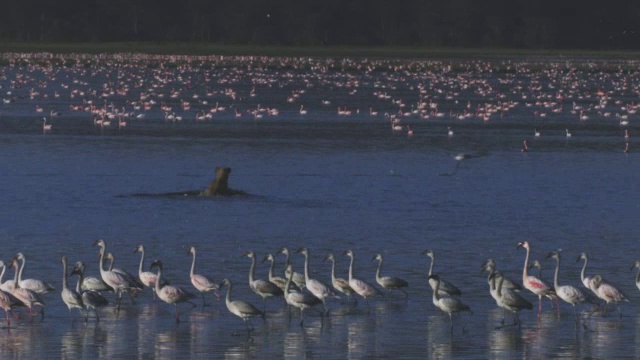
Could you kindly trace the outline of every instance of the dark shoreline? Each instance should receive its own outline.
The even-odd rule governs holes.
[[[50,42],[0,42],[0,53],[31,53],[46,52],[60,54],[84,53],[88,54],[121,53],[137,53],[167,55],[273,56],[282,57],[300,56],[321,57],[362,57],[385,58],[458,58],[481,57],[485,58],[508,57],[536,57],[541,56],[564,57],[589,57],[624,58],[629,59],[640,58],[640,51],[611,50],[601,51],[566,49],[542,49],[538,50],[522,49],[490,48],[438,48],[398,46],[394,47],[336,46],[320,46],[298,47],[274,46],[229,45],[205,43],[164,43],[142,42],[62,43]]]

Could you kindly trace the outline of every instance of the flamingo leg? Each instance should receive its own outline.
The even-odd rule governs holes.
[[[542,296],[539,295],[539,314],[541,314],[542,310],[542,306],[541,302],[542,300]]]

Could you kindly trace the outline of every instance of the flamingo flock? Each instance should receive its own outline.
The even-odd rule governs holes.
[[[269,316],[266,304],[266,298],[281,298],[284,304],[300,311],[300,326],[304,326],[304,313],[314,309],[320,317],[333,316],[330,309],[343,304],[357,312],[357,302],[352,295],[365,300],[367,314],[371,314],[370,299],[400,300],[392,295],[393,291],[403,292],[402,301],[409,301],[410,296],[420,296],[412,291],[407,281],[397,276],[382,275],[383,255],[377,252],[371,260],[377,263],[375,272],[369,275],[371,282],[355,275],[355,252],[347,249],[341,254],[349,261],[347,278],[336,277],[336,257],[330,252],[322,260],[331,262],[330,268],[323,269],[331,281],[327,284],[311,275],[310,252],[307,248],[299,248],[295,252],[304,256],[304,280],[299,286],[294,283],[295,272],[289,258],[289,249],[283,248],[276,253],[286,255],[285,268],[281,270],[284,277],[273,275],[276,257],[268,253],[263,260],[269,260],[269,279],[257,279],[255,274],[257,265],[255,252],[249,250],[242,255],[252,260],[248,270],[248,287],[264,301],[261,310],[249,301],[230,298],[234,284],[242,284],[228,276],[221,281],[196,273],[196,247],[190,246],[186,254],[191,256],[191,267],[185,269],[192,287],[175,285],[174,279],[168,280],[164,277],[164,263],[157,259],[150,263],[149,271],[144,269],[145,250],[143,245],[137,245],[133,253],[141,253],[138,276],[114,267],[115,256],[107,250],[106,240],[101,239],[94,242],[94,246],[99,248],[98,266],[101,276],[90,281],[85,275],[86,264],[78,260],[70,273],[67,256],[61,256],[62,270],[61,297],[70,312],[72,321],[75,317],[73,312],[76,308],[87,323],[91,311],[99,322],[99,313],[112,305],[117,313],[120,309],[123,293],[129,294],[134,305],[133,298],[146,288],[150,288],[155,298],[174,307],[176,324],[180,322],[180,306],[187,303],[192,308],[198,306],[193,300],[200,294],[203,310],[206,305],[205,295],[211,293],[220,301],[218,292],[226,288],[225,304],[229,312],[243,320],[249,333],[254,329],[251,318]],[[581,268],[579,286],[559,281],[562,252],[554,251],[548,253],[545,258],[555,260],[555,273],[551,284],[544,282],[540,277],[528,272],[533,267],[542,268],[538,260],[531,261],[531,243],[522,240],[516,247],[526,249],[521,282],[515,281],[499,270],[494,259],[487,259],[481,266],[481,270],[488,273],[489,296],[505,313],[498,328],[523,325],[519,313],[535,307],[527,298],[529,293],[538,298],[538,321],[542,312],[542,297],[548,297],[554,301],[560,319],[560,301],[572,306],[576,323],[597,313],[605,315],[616,309],[621,316],[620,306],[630,300],[620,289],[600,274],[587,275],[589,257],[583,252],[577,258],[577,262],[584,261]],[[2,281],[7,265],[0,260],[0,306],[5,310],[7,326],[11,326],[14,310],[25,307],[31,320],[39,314],[44,321],[45,298],[57,289],[48,282],[34,278],[22,279],[27,257],[19,252],[9,263],[15,272],[13,280]],[[455,275],[434,272],[435,252],[431,248],[421,252],[431,259],[427,271],[425,262],[424,281],[430,288],[433,306],[448,315],[451,332],[454,327],[454,315],[466,312],[472,313],[472,308],[459,288],[443,278]],[[640,290],[640,261],[636,261],[630,269],[637,269],[635,284]],[[506,311],[512,314],[513,322],[505,326]],[[78,275],[76,286],[71,286],[68,278],[73,275]]]
[[[81,120],[89,129],[92,125],[99,134],[126,134],[150,123],[171,125],[167,131],[172,131],[176,123],[192,125],[222,121],[249,121],[319,119],[342,121],[346,119],[371,120],[371,124],[391,123],[391,136],[402,134],[414,139],[417,135],[434,136],[443,125],[448,130],[440,134],[453,139],[458,124],[529,121],[535,128],[532,139],[564,137],[568,140],[582,137],[581,129],[589,124],[602,125],[599,131],[619,134],[625,154],[631,151],[630,127],[635,124],[640,103],[632,86],[619,86],[640,81],[635,60],[612,62],[580,59],[504,60],[454,59],[450,60],[374,59],[348,60],[355,65],[349,73],[332,58],[297,58],[234,56],[202,56],[131,54],[100,54],[100,62],[93,61],[95,54],[38,54],[4,53],[0,56],[15,72],[0,71],[0,88],[8,90],[3,93],[2,112],[4,117],[22,117],[24,108],[32,109],[34,118],[41,119],[42,134],[64,133],[70,119]],[[524,145],[522,152],[533,151],[542,145],[541,141]],[[77,66],[59,66],[67,60],[74,62]],[[514,149],[519,149],[520,140],[515,140]],[[337,102],[337,112],[329,105]],[[330,90],[333,100],[325,99]],[[150,66],[159,63],[172,66]],[[116,78],[110,75],[115,71],[119,72]],[[49,118],[39,116],[46,111]]]

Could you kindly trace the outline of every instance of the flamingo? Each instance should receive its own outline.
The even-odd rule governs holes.
[[[461,296],[462,292],[458,288],[452,284],[439,278],[438,278],[440,295],[443,296],[447,295],[454,296]],[[435,255],[433,250],[427,249],[421,253],[431,258],[431,262],[428,275],[431,288],[435,291],[436,287],[436,279],[431,279],[431,275],[435,275],[433,271],[435,260]]]
[[[11,317],[13,316],[12,311],[13,307],[20,306],[23,304],[19,300],[14,297],[11,293],[0,290],[0,306],[5,312],[7,322],[7,326],[10,327],[11,325]]]
[[[109,252],[105,258],[111,261],[108,270],[116,272],[121,274],[125,276],[132,285],[126,290],[131,294],[137,294],[138,291],[144,289],[144,284],[140,280],[140,279],[127,271],[119,268],[114,268],[115,260],[115,256]],[[132,296],[130,296],[131,300],[135,303]]]
[[[226,306],[229,311],[233,314],[241,318],[245,323],[247,327],[247,331],[249,334],[252,329],[250,329],[248,321],[252,318],[256,316],[261,316],[264,320],[265,314],[253,305],[247,302],[239,300],[231,300],[232,283],[229,279],[224,279],[219,286],[221,290],[224,286],[228,286],[227,293],[225,299]]]
[[[572,136],[572,135],[567,128],[566,130],[565,128],[566,132],[566,137],[569,138]]]
[[[345,294],[350,300],[351,295],[354,291],[349,285],[348,280],[342,279],[344,278],[339,278],[335,276],[335,258],[333,254],[329,253],[322,261],[330,260],[332,264],[331,269],[331,275],[332,285],[334,289],[340,292]]]
[[[151,263],[150,269],[157,267],[157,280],[155,283],[155,292],[160,299],[168,304],[173,304],[175,307],[176,323],[180,322],[179,318],[178,303],[187,302],[191,304],[195,307],[196,305],[188,301],[196,296],[176,286],[168,285],[161,285],[163,265],[162,261],[156,260]]]
[[[275,264],[275,257],[271,254],[267,254],[263,260],[263,262],[269,260],[270,262],[268,277],[269,281],[273,283],[284,291],[286,296],[285,288],[286,288],[287,279],[273,275],[273,271]],[[300,291],[300,288],[294,283],[290,285],[290,291]]]
[[[585,273],[588,262],[588,257],[587,253],[583,252],[578,256],[576,262],[579,262],[580,260],[584,260],[584,263],[581,272],[581,280],[585,288],[586,288],[590,290],[597,296],[597,292],[594,286],[593,285],[593,277],[586,276]]]
[[[605,301],[605,306],[604,310],[606,311],[607,307],[610,303],[629,302],[628,298],[618,288],[613,285],[608,283],[599,275],[595,275],[593,278],[593,285],[596,290],[596,295],[601,299]],[[621,310],[618,308],[619,312]]]
[[[93,246],[98,246],[101,248],[99,254],[99,264],[100,274],[103,281],[109,286],[114,289],[117,297],[117,309],[119,312],[122,292],[126,291],[132,287],[132,283],[130,279],[125,275],[119,272],[111,270],[104,270],[104,261],[106,248],[106,244],[104,240],[100,239],[94,242]]]
[[[378,261],[378,265],[376,273],[376,282],[383,288],[389,290],[398,290],[404,293],[406,298],[409,294],[402,288],[408,287],[408,282],[403,279],[396,277],[385,276],[385,277],[380,276],[383,260],[383,256],[380,254],[376,254],[372,259],[372,261],[376,260]]]
[[[206,276],[195,273],[196,259],[196,250],[194,246],[191,246],[187,253],[193,256],[193,258],[190,272],[190,276],[191,282],[196,289],[201,293],[203,307],[208,306],[205,302],[204,293],[207,292],[213,292],[219,301],[220,297],[216,290],[219,289],[219,285],[211,280]]]
[[[290,288],[293,283],[292,281],[293,273],[292,265],[291,264],[287,266],[291,268],[290,274],[285,285],[284,293],[285,295],[285,301],[290,305],[296,307],[300,309],[300,318],[301,316],[300,325],[302,328],[304,320],[303,314],[305,309],[311,308],[316,305],[322,303],[321,299],[320,299],[308,292],[304,292],[290,291]]]
[[[523,142],[523,146],[521,150],[521,152],[528,152],[528,140],[525,139]]]
[[[252,290],[263,299],[263,312],[266,307],[266,298],[270,297],[283,296],[284,294],[283,290],[274,284],[267,280],[259,279],[255,279],[255,274],[256,256],[254,251],[244,252],[243,256],[249,257],[252,260],[249,272],[249,284]]]
[[[534,136],[536,137],[540,137],[540,135],[541,135],[539,130],[537,129],[539,128],[535,128],[534,131]]]
[[[298,287],[302,289],[305,285],[306,280],[303,274],[294,271],[293,276],[293,281]],[[288,249],[289,248],[283,247],[278,252],[278,254],[284,254],[285,256],[285,278],[288,278],[289,274],[287,272],[288,266],[290,263],[290,253]]]
[[[307,110],[303,108],[305,107],[302,105],[301,104],[300,109],[299,111],[300,115],[305,115],[307,114]]]
[[[51,291],[55,291],[55,288],[50,284],[41,280],[35,279],[26,279],[22,280],[22,276],[25,266],[26,262],[26,258],[23,253],[19,253],[14,256],[17,260],[21,261],[20,269],[18,275],[18,279],[20,287],[31,290],[39,294],[45,294]]]
[[[63,272],[62,289],[61,296],[63,301],[67,306],[71,315],[73,321],[73,313],[71,312],[72,308],[79,308],[81,315],[84,307],[81,295],[76,291],[68,287],[68,280],[67,269],[68,265],[66,256],[62,256],[61,261],[63,265]]]
[[[380,294],[378,290],[373,286],[365,281],[353,277],[353,271],[355,256],[352,250],[347,250],[342,254],[350,257],[349,276],[348,283],[355,293],[359,295],[364,298],[367,305],[367,311],[369,314],[370,310],[368,299],[370,297],[376,296]]]
[[[444,312],[448,314],[450,318],[450,322],[451,330],[453,330],[452,314],[465,311],[472,313],[471,308],[456,297],[451,296],[447,295],[440,295],[441,293],[439,290],[440,284],[440,280],[438,275],[429,275],[429,282],[435,282],[435,288],[433,291],[433,298],[432,298],[434,305]]]
[[[101,308],[108,305],[108,300],[102,296],[99,292],[91,290],[82,290],[81,285],[84,281],[85,264],[81,261],[77,261],[72,271],[71,275],[78,275],[78,281],[76,287],[76,292],[80,294],[82,298],[82,302],[85,308],[85,322],[88,322],[89,308],[93,309],[96,316],[97,321],[101,320],[100,319],[96,308]]]
[[[3,291],[7,293],[11,293],[15,287],[14,279],[10,279],[6,281],[3,281],[4,274],[6,270],[6,265],[4,261],[0,260],[0,268],[2,268],[2,270],[0,273],[0,291]]]
[[[635,268],[639,269],[638,270],[636,274],[635,281],[636,286],[640,291],[640,261],[636,261],[631,267],[631,271],[632,270]]]
[[[576,317],[576,321],[578,321],[578,316],[577,311],[576,304],[581,304],[587,301],[588,299],[585,293],[578,288],[570,285],[564,285],[560,286],[558,281],[559,271],[561,256],[559,252],[550,252],[545,258],[552,258],[556,260],[556,266],[554,278],[554,289],[557,296],[562,300],[570,304],[574,307],[574,312]]]
[[[523,286],[528,290],[532,292],[538,296],[539,300],[539,307],[538,316],[540,316],[542,309],[542,296],[549,294],[552,289],[545,283],[540,279],[534,276],[528,274],[528,270],[530,251],[530,245],[527,240],[522,242],[518,243],[517,248],[522,247],[526,249],[526,254],[523,271]]]
[[[452,127],[447,127],[448,131],[448,136],[450,137],[454,135],[454,131],[450,128]]]
[[[326,304],[326,299],[330,297],[336,297],[333,291],[326,285],[318,280],[309,277],[309,252],[307,248],[301,248],[297,250],[297,253],[303,254],[305,258],[304,267],[304,273],[306,281],[305,284],[306,289],[308,290],[315,296],[322,301],[326,314],[328,311]]]
[[[43,127],[42,125],[43,134],[52,129],[52,124],[47,124],[47,118],[45,117],[43,117]]]
[[[14,287],[12,285],[11,290],[8,291],[0,288],[0,306],[5,312],[7,322],[7,326],[10,327],[11,323],[11,319],[10,315],[12,315],[12,308],[23,304],[13,296],[11,293]],[[4,261],[0,260],[0,267],[2,268],[2,272],[0,274],[0,283],[2,282],[2,278],[6,269],[6,265],[5,265]],[[11,280],[11,284],[13,285],[13,280]]]
[[[521,310],[526,309],[530,310],[534,307],[529,301],[524,298],[517,292],[512,289],[504,288],[505,278],[500,271],[493,271],[489,277],[491,295],[495,299],[498,306],[513,313],[514,319],[513,325],[518,325],[520,328],[520,322],[518,314]],[[502,324],[504,324],[504,315],[503,317]],[[495,285],[497,280],[497,286]]]
[[[140,252],[141,256],[139,267],[138,277],[144,286],[148,287],[152,289],[153,296],[155,299],[155,283],[157,279],[157,275],[154,273],[149,271],[145,271],[144,268],[145,251],[144,246],[140,244],[134,248],[133,253]]]
[[[15,287],[11,294],[12,295],[25,306],[28,308],[30,318],[33,318],[32,310],[33,306],[37,305],[41,307],[41,320],[44,320],[44,306],[45,308],[44,302],[38,293],[31,290],[25,288],[21,288],[18,279],[18,260],[14,257],[10,265],[15,269],[14,278]]]
[[[554,289],[552,289],[544,296],[547,297],[550,301],[554,302],[557,310],[558,316],[559,319],[560,315],[560,299],[556,294]],[[529,265],[527,269],[536,268],[538,272],[537,275],[538,278],[542,279],[542,273],[541,275],[542,267],[541,263],[537,260],[532,260]],[[553,304],[552,302],[552,306],[553,308]]]
[[[496,268],[496,264],[493,259],[489,258],[482,264],[481,269],[482,272],[489,272],[488,283],[491,284],[491,276],[497,272]],[[521,286],[508,278],[504,278],[502,286],[505,289],[511,289],[515,291],[523,290]],[[498,273],[500,274],[495,275],[496,279],[496,283],[499,283],[501,277],[504,277],[502,273]]]

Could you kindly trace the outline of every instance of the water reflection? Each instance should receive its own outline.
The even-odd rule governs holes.
[[[244,359],[251,358],[261,355],[258,352],[258,348],[255,343],[253,338],[249,337],[244,342],[238,345],[227,348],[224,354],[224,359]]]
[[[376,347],[376,341],[375,332],[371,330],[375,329],[375,316],[371,315],[366,315],[364,316],[349,316],[347,327],[347,351],[348,357],[355,358],[366,356],[372,356],[372,351],[375,351]]]
[[[503,318],[503,310],[501,309],[495,308],[488,313],[487,329],[486,329],[489,335],[487,339],[487,346],[492,357],[497,358],[514,358],[523,353],[524,343],[522,333],[522,329],[516,326],[499,327]],[[507,315],[506,323],[508,324],[510,320]]]

